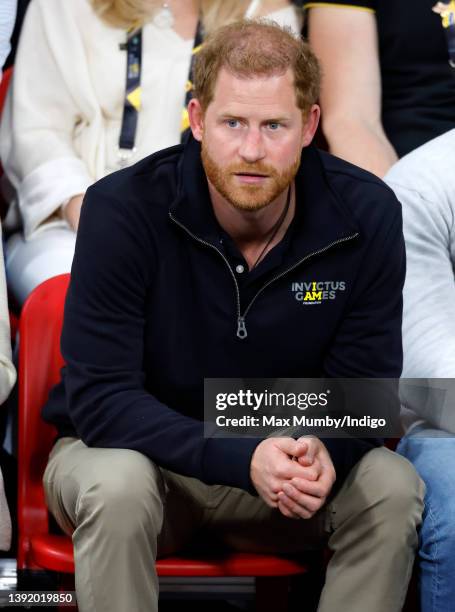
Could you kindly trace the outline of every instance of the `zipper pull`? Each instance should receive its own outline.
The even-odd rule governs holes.
[[[247,337],[247,330],[245,325],[245,321],[244,317],[239,316],[238,319],[237,337],[241,339],[243,339]]]

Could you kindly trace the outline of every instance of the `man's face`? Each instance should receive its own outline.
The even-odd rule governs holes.
[[[308,122],[304,123],[301,109],[297,107],[292,71],[279,76],[240,78],[221,68],[215,87],[213,99],[203,114],[196,99],[193,103],[193,118],[199,114],[200,122],[192,122],[193,135],[202,142],[202,160],[208,180],[222,196],[236,208],[243,210],[259,210],[275,200],[293,180],[299,166],[302,148],[310,142],[314,132],[312,124],[308,135]],[[318,112],[317,108],[315,123],[317,125]]]

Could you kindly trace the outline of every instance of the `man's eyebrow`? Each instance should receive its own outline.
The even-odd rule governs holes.
[[[218,117],[221,119],[233,119],[241,121],[245,121],[245,118],[240,116],[238,116],[233,113],[225,112]]]
[[[284,123],[289,121],[290,119],[290,117],[286,117],[282,116],[284,117],[276,117],[268,118],[263,121],[263,123]]]
[[[269,123],[284,123],[290,121],[290,117],[283,116],[281,117],[273,117],[267,118],[261,121],[262,124]],[[240,121],[247,121],[247,118],[239,116],[234,113],[224,112],[218,118],[222,120],[227,119],[232,119]]]

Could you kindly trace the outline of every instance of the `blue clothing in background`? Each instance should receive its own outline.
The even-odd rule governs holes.
[[[17,4],[17,0],[3,0],[0,4],[0,69],[2,68],[9,53],[11,48],[11,44],[10,41],[16,18]]]
[[[420,533],[421,544],[419,553],[421,612],[453,612],[455,599],[455,480],[453,476],[453,467],[455,463],[455,436],[441,430],[431,428],[427,425],[421,424],[413,428],[400,442],[396,451],[411,461],[426,485],[424,519]]]

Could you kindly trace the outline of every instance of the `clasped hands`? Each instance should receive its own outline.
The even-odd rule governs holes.
[[[250,471],[251,480],[258,493],[268,506],[279,509],[285,517],[297,519],[302,518],[307,519],[312,517],[324,504],[336,479],[336,473],[329,454],[324,444],[317,438],[310,435],[296,439],[285,437],[267,438],[257,446],[251,460]]]

